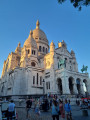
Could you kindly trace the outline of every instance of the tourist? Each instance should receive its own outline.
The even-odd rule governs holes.
[[[70,116],[71,118],[71,106],[67,101],[66,99],[65,101],[64,109],[65,111],[67,120],[69,119]],[[70,120],[71,120],[71,119],[70,118]]]
[[[39,110],[40,106],[38,98],[35,102],[35,113],[38,115],[42,114],[40,112],[40,108]]]
[[[77,98],[76,100],[76,106],[77,104]]]
[[[52,105],[52,99],[50,99],[50,109]]]
[[[26,115],[27,119],[30,117],[30,113],[31,105],[32,103],[30,99],[27,99],[26,104],[26,105],[27,117]]]
[[[70,98],[68,101],[69,105],[70,103]]]
[[[60,110],[59,112],[59,106],[56,100],[54,98],[52,108],[52,116],[53,120],[55,120],[55,118],[58,120],[59,120],[59,114]]]
[[[8,106],[8,116],[7,120],[10,120],[11,120],[14,115],[15,117],[15,103],[14,105],[13,101],[12,99]],[[10,118],[11,119],[9,119],[9,118]]]
[[[90,108],[90,99],[88,102],[88,108]]]
[[[63,101],[60,100],[59,108],[60,110],[60,114],[62,118],[65,118],[65,113],[63,105]]]

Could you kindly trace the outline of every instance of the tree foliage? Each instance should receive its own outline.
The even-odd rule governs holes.
[[[74,7],[79,9],[80,11],[82,8],[82,6],[89,6],[90,4],[90,0],[70,0],[71,4],[73,4]],[[58,0],[58,3],[62,4],[62,3],[66,1],[67,0]]]

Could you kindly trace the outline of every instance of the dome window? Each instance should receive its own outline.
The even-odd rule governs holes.
[[[35,65],[35,62],[31,62],[31,66],[35,67],[36,63]]]
[[[47,52],[47,47],[46,49],[46,54]]]
[[[43,46],[43,52],[45,52],[45,48]]]
[[[32,54],[35,55],[35,50],[32,50]]]
[[[39,50],[41,53],[41,46],[39,46]]]

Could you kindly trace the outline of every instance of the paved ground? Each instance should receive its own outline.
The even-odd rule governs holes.
[[[73,117],[73,120],[90,120],[90,109],[88,110],[88,117],[87,116],[84,116],[82,115],[82,110],[80,110],[80,108],[78,106],[72,106],[72,117]],[[31,110],[31,112],[30,112],[30,119],[29,120],[52,120],[52,117],[51,117],[51,111],[48,111],[48,112],[43,112],[43,111],[41,111],[41,115],[39,116],[34,113],[33,109]],[[18,113],[18,120],[26,120],[26,110],[25,107],[19,107],[19,108],[17,108],[17,113]],[[61,117],[60,117],[60,120],[63,120],[63,119],[61,119]],[[65,119],[64,120],[65,120]]]

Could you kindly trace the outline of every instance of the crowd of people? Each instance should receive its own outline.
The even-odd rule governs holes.
[[[72,116],[71,109],[70,100],[64,99],[58,99],[60,98],[56,95],[52,96],[46,96],[48,97],[43,96],[39,98],[35,98],[29,97],[27,98],[25,104],[26,102],[26,110],[27,116],[26,114],[27,119],[29,119],[32,111],[33,110],[36,115],[41,115],[41,112],[42,110],[46,112],[49,110],[49,113],[51,110],[52,119],[55,120],[59,120],[59,118],[70,120],[72,120]],[[78,107],[79,105],[81,109],[83,108],[85,109],[90,108],[90,100],[84,99],[76,99],[76,104]],[[12,99],[8,106],[8,120],[9,120],[10,117],[12,117],[15,111],[15,103],[14,105],[13,101]]]
[[[46,98],[48,99],[44,98],[43,97],[44,100],[43,105],[42,103],[42,99],[41,98],[39,99],[35,99],[35,100],[34,102],[32,98],[27,99],[26,104],[27,116],[27,120],[30,116],[30,115],[32,103],[34,103],[33,106],[33,107],[35,114],[40,115],[41,114],[40,110],[42,104],[42,108],[42,109],[46,111],[48,110],[47,107],[48,109],[48,105],[49,103],[49,108],[50,110],[51,108],[52,119],[54,120],[56,120],[54,119],[59,120],[59,116],[61,116],[61,118],[65,119],[65,115],[67,120],[69,119],[72,120],[71,109],[70,100],[67,101],[67,99],[64,101],[57,98],[57,96],[52,97],[54,98]]]
[[[82,99],[80,100],[76,100],[76,104],[78,107],[79,105],[81,109],[88,108],[86,109],[90,109],[90,100],[88,99]]]
[[[0,117],[2,117],[2,120],[5,119],[6,120],[10,120],[14,119],[17,120],[16,112],[15,105],[13,100],[8,101],[6,100],[2,101],[1,99],[0,103],[2,107],[1,106],[1,110],[0,113],[2,110],[2,113]],[[2,104],[3,104],[3,105],[2,106]]]

